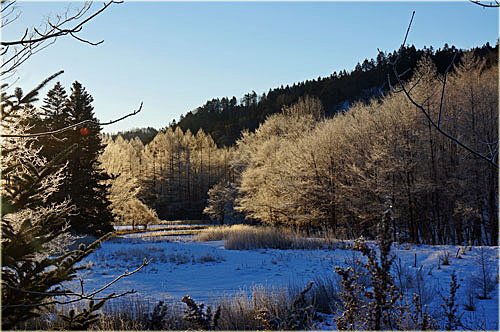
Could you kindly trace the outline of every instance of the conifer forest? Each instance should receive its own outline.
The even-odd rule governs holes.
[[[498,2],[427,3],[337,2],[315,3],[225,3],[125,2],[121,1],[37,3],[1,0],[1,263],[1,325],[6,330],[499,330],[499,226],[498,119],[499,105]]]

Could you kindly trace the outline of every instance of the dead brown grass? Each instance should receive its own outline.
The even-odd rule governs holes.
[[[308,238],[286,230],[269,227],[242,225],[234,225],[230,226],[223,226],[211,227],[200,231],[194,238],[197,241],[205,242],[206,241],[212,241],[225,240],[225,248],[235,250],[247,250],[264,248],[273,249],[330,249],[337,248],[344,243],[337,241],[324,238]]]

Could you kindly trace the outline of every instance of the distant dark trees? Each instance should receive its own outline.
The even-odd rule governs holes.
[[[179,121],[171,124],[172,128],[178,126],[185,130],[196,132],[201,129],[212,137],[218,146],[232,146],[240,136],[243,129],[254,131],[269,115],[280,112],[284,106],[290,105],[298,101],[300,97],[307,95],[319,98],[324,106],[327,116],[331,116],[336,113],[344,110],[357,101],[366,102],[371,99],[381,97],[390,90],[390,82],[396,83],[394,76],[391,63],[395,60],[399,53],[395,52],[389,53],[380,52],[375,59],[366,59],[357,65],[353,71],[349,72],[344,70],[339,73],[335,72],[328,77],[314,79],[288,86],[270,90],[265,94],[258,96],[255,91],[245,94],[238,104],[236,97],[229,98],[225,97],[212,99],[203,105],[181,117]],[[430,57],[435,64],[438,73],[443,73],[449,65],[456,53],[455,64],[460,61],[464,52],[446,44],[443,48],[435,50],[431,47],[418,50],[413,46],[403,47],[400,52],[400,57],[397,67],[400,73],[405,72],[403,80],[409,79],[412,75],[418,61],[424,56]],[[473,50],[474,54],[485,60],[487,65],[493,64],[496,60],[498,52],[498,46],[492,47],[487,44]]]
[[[147,144],[151,141],[152,141],[158,132],[155,128],[149,127],[145,128],[136,128],[123,131],[119,131],[118,133],[110,135],[112,139],[116,139],[119,136],[126,140],[131,140],[137,137],[139,139],[140,139],[143,144]]]

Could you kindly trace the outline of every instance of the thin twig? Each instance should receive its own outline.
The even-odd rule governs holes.
[[[3,305],[2,308],[14,308],[19,307],[23,308],[36,307],[44,307],[56,304],[63,305],[75,303],[84,300],[92,300],[96,301],[108,299],[113,299],[136,293],[135,289],[118,294],[113,294],[109,296],[102,297],[98,297],[90,298],[85,296],[70,300],[66,301],[54,300],[46,302],[40,303],[25,304],[21,304]]]
[[[429,111],[421,104],[415,101],[408,90],[406,88],[404,83],[401,79],[396,67],[398,61],[401,54],[401,50],[393,64],[392,65],[393,72],[395,76],[400,89],[414,106],[422,112],[432,126],[440,133],[473,155],[488,162],[492,166],[497,169],[499,168],[497,163],[495,161],[494,156],[489,157],[478,152],[447,132],[442,129],[441,124],[441,115],[444,103],[444,99],[446,80],[447,73],[451,70],[453,64],[456,56],[456,52],[452,61],[445,71],[444,76],[443,85],[441,93],[441,98],[438,117],[438,123],[435,122],[430,115]],[[401,46],[400,50],[403,49],[410,31],[415,12],[413,11],[410,22],[407,29],[404,40]]]
[[[124,2],[122,1],[116,1],[112,0],[103,4],[102,8],[98,10],[78,24],[72,28],[64,29],[57,28],[55,32],[40,34],[35,28],[34,30],[41,36],[37,38],[22,39],[9,41],[1,41],[0,45],[3,46],[24,45],[38,43],[48,39],[56,38],[65,35],[70,34],[74,37],[73,33],[79,32],[85,24],[97,16],[101,13],[112,4],[116,3],[116,4]]]
[[[455,53],[452,60],[448,66],[444,73],[441,95],[440,99],[440,103],[438,115],[438,127],[441,127],[441,123],[442,113],[444,102],[445,90],[447,79],[448,73],[451,69],[451,68],[455,61],[457,54],[458,53]]]
[[[488,3],[484,3],[480,1],[474,0],[470,0],[470,2],[476,5],[480,6],[484,8],[496,8],[500,7],[500,2],[498,1],[491,2],[491,1]]]
[[[63,128],[51,131],[37,133],[27,134],[0,134],[0,137],[19,138],[24,138],[37,137],[48,136],[58,134],[69,130],[75,128],[88,124],[92,124],[100,126],[105,126],[110,125],[125,119],[131,116],[138,114],[142,110],[143,102],[141,102],[140,107],[132,112],[124,116],[114,120],[108,122],[102,123],[91,120],[85,120],[72,125],[67,126]]]
[[[11,41],[0,40],[0,53],[4,56],[4,60],[0,65],[0,77],[6,79],[4,76],[14,72],[28,59],[33,55],[52,44],[60,37],[68,35],[78,41],[94,46],[101,44],[103,40],[93,42],[78,35],[87,24],[113,4],[119,4],[124,1],[110,0],[106,0],[101,8],[92,13],[91,10],[92,2],[88,1],[74,14],[69,14],[66,12],[63,16],[58,15],[52,20],[48,18],[44,29],[40,30],[36,27],[32,28],[26,28],[22,37]],[[7,15],[12,15],[12,11],[7,13],[2,12],[2,27],[17,19],[19,15],[11,19]],[[72,23],[76,25],[72,27],[68,26]],[[88,17],[83,17],[88,13]]]
[[[47,306],[53,304],[68,304],[77,302],[83,300],[93,300],[95,301],[105,299],[113,299],[137,292],[134,290],[127,291],[119,294],[113,294],[109,296],[98,297],[97,295],[101,293],[117,282],[121,279],[132,275],[140,271],[152,261],[145,258],[141,265],[132,271],[123,273],[115,278],[115,279],[89,294],[85,294],[83,286],[83,281],[81,278],[80,281],[81,293],[77,293],[72,291],[50,292],[44,292],[30,291],[11,286],[6,283],[2,284],[9,288],[17,291],[37,295],[50,296],[54,296],[77,297],[66,301],[54,300],[42,303],[20,304],[6,305],[2,306],[5,308],[24,307],[32,307]]]

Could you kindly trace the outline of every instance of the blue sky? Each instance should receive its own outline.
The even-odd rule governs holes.
[[[184,113],[201,105],[208,99],[234,95],[238,98],[254,89],[259,94],[278,86],[329,75],[334,71],[350,70],[365,58],[376,58],[377,50],[394,51],[401,43],[413,9],[417,13],[407,42],[420,48],[424,46],[442,47],[446,43],[462,48],[479,46],[489,42],[495,46],[498,36],[498,10],[481,8],[467,2],[290,2],[229,3],[213,2],[195,3],[177,2],[127,2],[111,7],[89,24],[79,36],[92,40],[106,40],[101,46],[94,47],[63,37],[53,45],[33,57],[20,68],[16,85],[29,89],[51,74],[61,69],[66,70],[60,80],[68,88],[74,80],[80,81],[93,96],[96,116],[103,121],[108,121],[137,108],[140,102],[145,102],[142,113],[105,129],[110,131],[149,126],[161,128]],[[9,40],[18,37],[22,27],[37,25],[48,15],[60,13],[68,6],[68,2],[19,2],[18,7],[22,14],[19,20],[2,30],[2,39]],[[77,8],[82,3],[72,2],[71,7]],[[100,8],[101,2],[95,2],[94,9]]]

